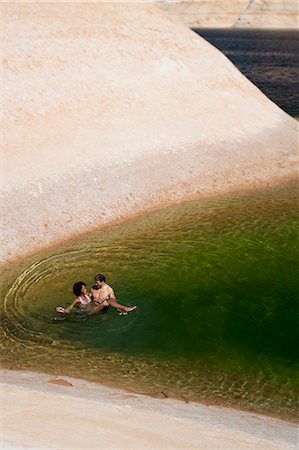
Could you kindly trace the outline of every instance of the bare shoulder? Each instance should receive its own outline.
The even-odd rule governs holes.
[[[106,287],[106,288],[110,293],[112,291],[113,293],[113,290],[111,286],[107,284]]]

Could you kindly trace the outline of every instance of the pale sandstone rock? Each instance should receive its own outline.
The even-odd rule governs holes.
[[[265,97],[258,89],[243,76],[223,54],[183,25],[177,24],[153,5],[138,3],[6,3],[2,3],[3,113],[2,148],[1,250],[0,261],[4,262],[84,231],[132,216],[157,207],[224,191],[262,185],[292,176],[296,170],[296,122]]]
[[[236,27],[272,29],[298,29],[298,0],[207,0],[156,0],[159,7],[171,15],[177,20],[191,27],[225,28]]]
[[[124,391],[109,388],[85,381],[67,377],[73,388],[68,390],[63,386],[48,384],[48,375],[0,370],[0,386],[1,392],[0,405],[3,412],[1,442],[3,449],[101,449],[105,450],[126,449],[184,450],[188,449],[205,450],[295,450],[297,442],[297,428],[294,424],[271,418],[227,408],[180,402],[172,399],[156,399],[141,395],[130,396]]]

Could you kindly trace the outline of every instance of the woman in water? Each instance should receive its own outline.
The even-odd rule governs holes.
[[[67,308],[59,307],[56,308],[56,311],[62,313],[69,313],[77,304],[81,308],[85,310],[89,313],[101,312],[104,308],[109,306],[108,300],[98,301],[93,301],[91,297],[87,294],[86,285],[84,282],[80,281],[73,284],[73,292],[76,297],[73,301]]]
[[[120,314],[123,315],[127,314],[127,312],[132,311],[137,307],[128,307],[120,304],[116,301],[114,293],[111,287],[105,283],[105,278],[103,275],[104,281],[97,281],[96,285],[92,287],[91,294],[87,294],[86,285],[84,282],[80,281],[73,285],[73,292],[76,297],[70,305],[66,308],[60,307],[56,307],[56,312],[63,313],[69,313],[77,304],[82,309],[86,310],[87,313],[95,313],[102,312],[105,307],[111,306],[116,309],[117,309]],[[104,297],[102,297],[102,293],[106,293]]]

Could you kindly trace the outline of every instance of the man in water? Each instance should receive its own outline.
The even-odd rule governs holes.
[[[111,307],[115,308],[121,313],[126,313],[135,310],[137,306],[130,307],[122,305],[117,302],[115,294],[112,288],[106,282],[105,276],[103,274],[99,274],[95,276],[95,282],[99,289],[92,289],[92,293],[94,301],[100,303],[107,301]]]
[[[70,313],[73,308],[79,304],[80,308],[91,314],[102,311],[105,307],[109,307],[109,303],[105,300],[97,302],[94,302],[91,298],[86,289],[86,284],[82,281],[78,281],[73,286],[73,291],[75,296],[76,296],[72,303],[66,308],[60,306],[56,308],[56,311],[60,313]]]

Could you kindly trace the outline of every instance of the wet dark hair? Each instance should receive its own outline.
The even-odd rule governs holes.
[[[79,295],[80,297],[81,291],[83,286],[87,286],[86,285],[84,282],[80,281],[78,282],[76,282],[73,286],[73,291],[74,295],[78,297]]]
[[[100,288],[100,286],[98,285],[93,285],[91,289],[95,290],[99,290]]]
[[[106,281],[105,276],[103,274],[99,274],[95,276],[95,281],[104,282]]]

